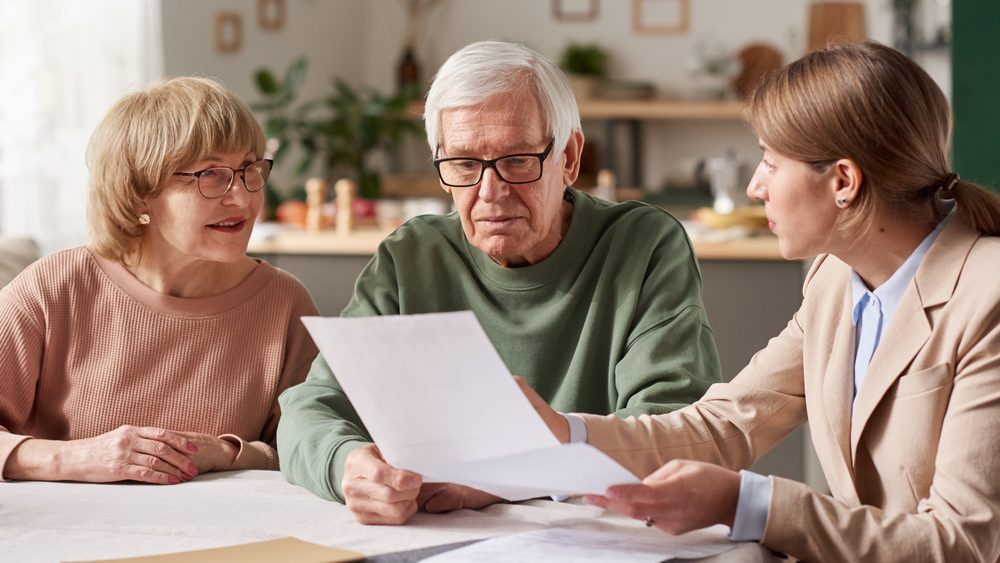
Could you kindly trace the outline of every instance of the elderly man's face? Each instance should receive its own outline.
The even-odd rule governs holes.
[[[509,184],[501,180],[494,169],[486,169],[480,183],[470,187],[458,188],[443,186],[453,197],[466,236],[472,245],[484,252],[500,265],[511,267],[534,264],[549,256],[559,244],[572,216],[572,204],[563,201],[564,188],[576,181],[583,142],[582,132],[575,132],[562,153],[550,152],[543,164],[543,174],[539,180],[526,184]],[[441,144],[438,157],[469,157],[483,159],[493,159],[511,154],[543,152],[552,139],[546,132],[537,100],[516,101],[510,96],[504,95],[493,98],[483,105],[446,110],[441,113]]]

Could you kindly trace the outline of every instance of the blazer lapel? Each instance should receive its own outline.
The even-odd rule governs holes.
[[[851,460],[856,456],[859,443],[865,427],[887,391],[908,367],[910,363],[930,337],[932,328],[926,309],[946,303],[950,298],[958,281],[967,256],[975,242],[981,235],[952,216],[928,252],[899,304],[893,319],[876,351],[859,390],[851,424],[850,439]]]
[[[854,491],[854,471],[849,447],[851,424],[850,413],[853,390],[852,364],[851,360],[854,356],[855,338],[854,326],[851,321],[851,312],[850,299],[846,299],[844,305],[822,384],[822,406],[831,435],[835,437],[845,471],[841,489]]]
[[[887,391],[904,371],[928,339],[931,331],[931,326],[924,311],[924,307],[914,282],[910,285],[899,304],[891,323],[878,346],[859,389],[851,424],[850,441],[851,460],[855,459],[860,438],[866,424]]]

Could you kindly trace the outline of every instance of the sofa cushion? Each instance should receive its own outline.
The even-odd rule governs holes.
[[[12,280],[26,267],[38,258],[38,247],[31,239],[23,238],[0,237],[0,287],[4,287]]]

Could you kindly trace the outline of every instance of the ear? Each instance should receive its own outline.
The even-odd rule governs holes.
[[[853,160],[847,159],[840,159],[833,163],[831,167],[831,186],[835,202],[846,201],[846,205],[839,205],[842,207],[848,207],[856,200],[860,193],[860,189],[863,179],[863,174],[860,168]]]
[[[578,177],[580,169],[580,163],[583,146],[585,141],[584,136],[581,130],[577,129],[572,132],[563,153],[565,157],[562,169],[563,184],[566,186],[572,186]]]

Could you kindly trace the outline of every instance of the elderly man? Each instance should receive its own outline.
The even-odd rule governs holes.
[[[577,178],[584,139],[576,102],[563,74],[552,63],[523,45],[480,41],[455,52],[441,67],[427,97],[424,124],[442,187],[453,197],[457,213],[413,218],[385,240],[357,282],[354,297],[343,313],[350,317],[473,310],[508,367],[558,410],[627,416],[668,412],[695,401],[721,376],[717,352],[701,301],[700,276],[688,239],[678,222],[664,211],[636,202],[610,204],[569,188]],[[305,382],[282,394],[278,445],[284,476],[323,497],[344,501],[361,523],[401,524],[419,509],[432,512],[481,507],[500,500],[482,492],[452,484],[425,484],[417,474],[389,466],[381,457],[325,361],[319,357]],[[574,441],[585,441],[585,427],[570,417]]]

